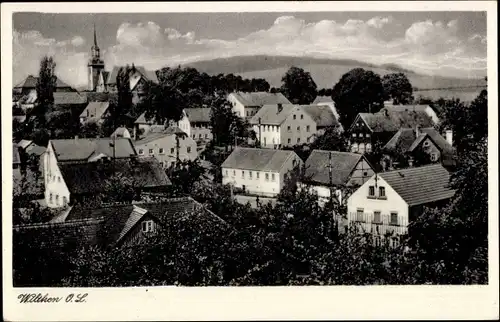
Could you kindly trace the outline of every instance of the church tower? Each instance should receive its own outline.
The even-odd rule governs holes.
[[[100,49],[97,44],[97,41],[95,25],[94,23],[94,43],[91,49],[91,57],[88,63],[88,91],[95,91],[99,78],[104,70],[104,61],[100,57]]]

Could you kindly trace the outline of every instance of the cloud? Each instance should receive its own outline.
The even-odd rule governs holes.
[[[486,35],[464,36],[460,34],[460,24],[457,19],[446,22],[428,20],[415,22],[405,29],[402,24],[391,17],[376,16],[366,20],[352,19],[342,22],[331,20],[323,20],[309,23],[293,16],[283,16],[278,18],[266,29],[258,30],[238,39],[226,40],[211,38],[198,38],[193,31],[183,32],[151,21],[136,24],[122,23],[116,31],[116,43],[106,48],[101,48],[107,70],[117,65],[131,64],[142,65],[149,69],[157,69],[168,66],[199,60],[240,55],[262,54],[271,55],[303,55],[312,57],[353,59],[378,64],[392,63],[424,73],[451,76],[483,76],[486,71]],[[48,54],[56,56],[57,70],[63,79],[75,85],[85,85],[87,81],[87,72],[86,67],[89,48],[85,48],[85,39],[79,36],[60,41],[44,37],[39,31],[30,31],[19,33],[14,31],[14,65],[15,75],[38,72],[38,65],[41,57]]]

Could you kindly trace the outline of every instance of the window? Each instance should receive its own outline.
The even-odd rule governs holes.
[[[304,117],[302,113],[300,119],[302,120]]]
[[[236,171],[234,169],[233,171],[233,176],[237,175],[236,174]]]
[[[368,172],[364,171],[366,172],[363,172],[363,175],[364,177],[368,176]]]
[[[61,177],[58,176],[57,178],[59,183],[60,181],[61,183]]]
[[[364,136],[363,133],[360,133],[359,136],[361,138]]]
[[[267,140],[264,136],[264,142],[263,140],[265,146],[266,144],[267,146]]]
[[[159,148],[159,154],[164,154],[164,149],[163,148]]]
[[[381,215],[380,211],[374,211],[374,215],[373,222],[376,223],[381,223]]]
[[[391,212],[390,217],[390,224],[393,225],[398,225],[398,214],[395,212]]]
[[[352,137],[356,137],[356,133],[352,133]]]
[[[310,142],[310,138],[308,137],[306,140],[307,144],[308,143]]]
[[[259,179],[259,172],[256,172],[256,178]]]
[[[56,203],[56,205],[59,205],[59,195],[56,195],[55,199]]]
[[[225,176],[228,176],[228,170],[225,170]]]
[[[144,150],[143,149],[139,149],[138,153],[139,155],[143,155],[144,154]]]
[[[246,116],[249,116],[249,111],[246,111]]]
[[[364,209],[360,208],[357,209],[356,217],[356,221],[360,222],[364,222]]]
[[[187,147],[187,153],[190,153],[191,151],[191,147]]]
[[[291,143],[291,139],[289,137],[287,141],[288,143],[289,145]]]
[[[306,132],[310,132],[310,127],[308,124],[306,127]]]
[[[423,144],[424,147],[429,147],[430,144],[429,141],[425,141]]]
[[[265,132],[266,127],[264,126],[262,126],[262,132]]]
[[[68,202],[67,201],[67,197],[65,196],[63,196],[63,206],[66,206]]]
[[[291,131],[291,126],[287,126],[287,131],[291,132],[289,131]]]
[[[252,171],[249,171],[249,178],[252,179]]]
[[[153,232],[153,221],[151,220],[146,220],[148,221],[143,221],[141,224],[142,232],[145,233]]]
[[[245,173],[242,169],[242,177],[244,180],[245,176]]]
[[[170,151],[171,154],[173,154],[175,150],[175,148],[171,148]]]
[[[373,186],[369,186],[369,196],[375,196],[375,187]]]
[[[431,161],[435,162],[436,161],[438,160],[438,157],[436,153],[431,153]]]
[[[160,161],[161,167],[164,168],[165,166],[165,162],[164,161]]]
[[[149,154],[154,154],[154,149],[149,149]]]
[[[274,181],[275,181],[275,176],[274,172],[271,176],[271,180]]]
[[[200,133],[199,135],[199,139],[201,139],[202,138],[202,134]]]
[[[49,203],[52,203],[53,199],[53,195],[51,192],[49,195]]]
[[[300,143],[300,138],[297,138],[297,143]]]
[[[371,152],[371,143],[366,143],[366,152]]]
[[[297,131],[300,132],[300,126],[297,126]]]
[[[367,132],[365,136],[367,137],[365,138],[367,138],[371,137],[370,136],[369,132],[368,134]]]
[[[296,119],[296,115],[294,113],[293,118],[295,121]]]
[[[357,143],[353,143],[351,147],[351,152],[358,152],[358,145]]]
[[[385,187],[379,187],[379,197],[386,197],[385,191]]]
[[[265,175],[265,180],[268,181],[269,181],[269,175],[267,172]]]

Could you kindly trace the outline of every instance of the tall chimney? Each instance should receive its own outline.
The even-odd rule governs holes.
[[[420,135],[420,131],[418,123],[415,127],[415,135],[417,139]]]
[[[453,145],[453,131],[451,130],[446,130],[445,133],[446,140],[452,147]]]
[[[283,105],[280,103],[278,103],[277,106],[278,113],[280,113],[283,109]]]

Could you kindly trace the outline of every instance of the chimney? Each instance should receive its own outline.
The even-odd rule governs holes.
[[[280,103],[278,103],[277,106],[278,113],[280,113],[283,109],[283,105]]]
[[[445,133],[445,137],[447,142],[452,146],[453,146],[453,131],[451,130],[446,130]]]
[[[415,135],[417,139],[420,135],[420,131],[418,123],[415,127]]]

